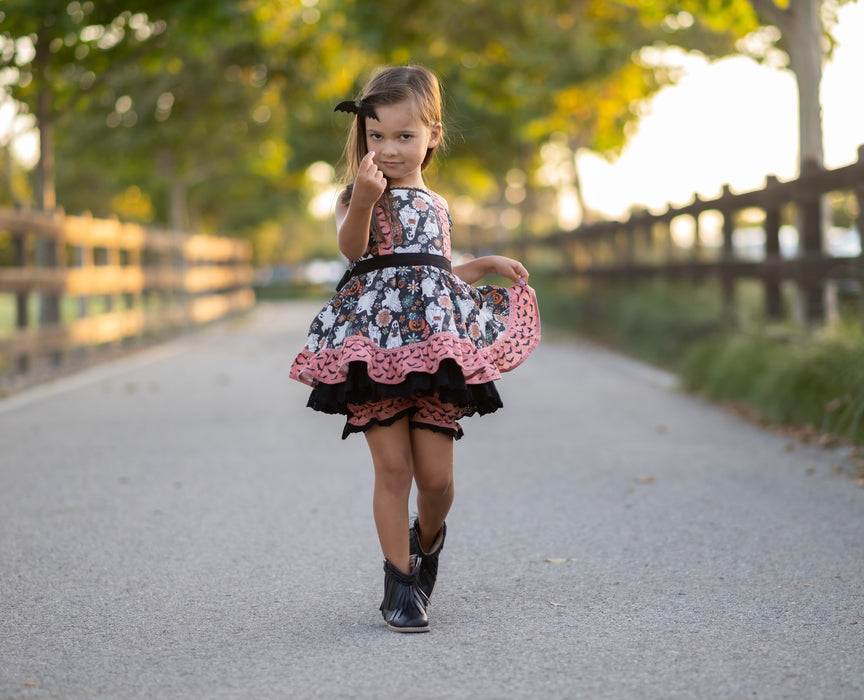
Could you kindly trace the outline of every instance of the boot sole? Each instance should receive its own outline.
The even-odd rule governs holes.
[[[385,622],[386,627],[390,630],[401,633],[420,633],[429,632],[430,628],[428,625],[424,627],[398,627]]]

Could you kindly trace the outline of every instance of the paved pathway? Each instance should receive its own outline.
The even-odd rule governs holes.
[[[466,438],[457,445],[457,496],[428,634],[403,636],[385,631],[377,609],[382,589],[381,561],[371,516],[371,467],[362,437],[340,442],[341,421],[305,409],[306,388],[287,380],[288,362],[301,344],[310,305],[262,305],[254,315],[0,402],[0,698],[703,698],[863,698],[864,694],[864,490],[837,469],[845,455],[789,443],[674,389],[669,376],[583,345],[546,340],[529,362],[501,382],[505,411],[465,421]]]

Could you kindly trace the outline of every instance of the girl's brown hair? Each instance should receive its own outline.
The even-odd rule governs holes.
[[[421,121],[429,127],[442,122],[443,103],[441,87],[436,75],[431,71],[421,66],[411,65],[405,66],[384,68],[373,77],[356,98],[371,106],[396,104],[408,99],[413,101]],[[365,133],[366,117],[358,114],[350,128],[343,156],[344,164],[343,181],[348,185],[343,196],[346,203],[350,200],[352,184],[357,174],[360,163],[368,152]],[[443,138],[443,132],[436,145],[429,148],[421,165],[421,171],[428,166]]]

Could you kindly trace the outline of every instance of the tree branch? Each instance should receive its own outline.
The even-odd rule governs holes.
[[[751,5],[757,13],[779,28],[784,33],[789,21],[789,11],[782,9],[775,4],[774,0],[749,0]]]

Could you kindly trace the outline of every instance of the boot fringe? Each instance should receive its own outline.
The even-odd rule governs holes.
[[[429,630],[426,608],[428,604],[428,599],[419,587],[417,583],[421,562],[420,557],[412,557],[411,561],[412,569],[411,573],[407,574],[398,569],[388,561],[384,559],[385,583],[385,592],[380,608],[388,629],[400,632],[425,632]]]
[[[446,523],[443,523],[429,552],[423,551],[420,541],[420,533],[419,518],[415,518],[409,530],[409,539],[410,553],[421,558],[421,565],[417,583],[429,602],[437,584],[439,554],[442,550],[446,535]]]

